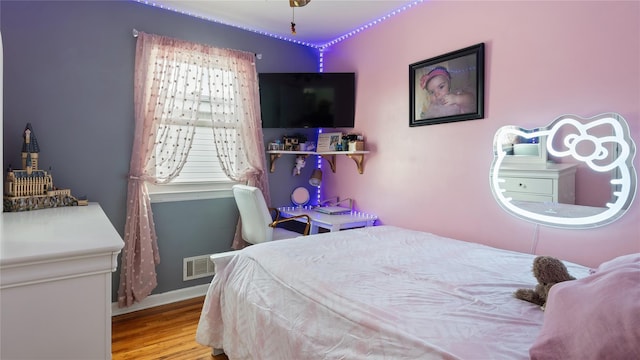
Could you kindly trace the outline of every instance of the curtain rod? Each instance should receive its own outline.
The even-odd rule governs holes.
[[[137,29],[133,28],[132,30],[132,34],[134,38],[137,38],[139,34],[139,31]],[[262,59],[262,54],[260,53],[254,53],[254,56],[258,59]]]

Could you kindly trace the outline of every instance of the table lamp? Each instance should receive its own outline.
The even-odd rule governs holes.
[[[311,176],[309,180],[309,184],[316,187],[320,187],[322,182],[322,173],[321,169],[317,168],[315,169],[314,169]]]

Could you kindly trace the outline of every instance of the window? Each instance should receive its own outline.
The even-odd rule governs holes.
[[[174,184],[183,184],[209,182],[227,182],[231,181],[224,172],[217,158],[217,153],[214,144],[214,138],[210,127],[196,126],[192,146],[186,163],[177,177],[171,182]],[[185,126],[174,126],[184,131]],[[162,165],[155,169],[161,171]]]
[[[210,124],[224,128],[225,138],[237,138],[237,132],[236,128],[223,120],[226,115],[233,113],[233,99],[229,91],[223,91],[230,86],[224,87],[220,85],[212,84],[208,81],[209,76],[204,75],[202,82],[203,91],[196,96],[200,97],[196,120],[177,117],[171,119],[170,123],[160,126],[157,136],[157,142],[162,141],[162,137],[192,137],[192,142],[185,164],[178,175],[167,184],[148,184],[149,191],[152,202],[161,202],[216,198],[232,196],[231,186],[237,183],[226,175],[219,160],[219,155],[235,158],[238,154],[232,153],[219,154],[214,141],[214,135]],[[165,104],[165,108],[170,108],[172,114],[181,114],[180,108],[192,106],[196,104],[196,99],[193,95],[184,99],[172,98],[172,104]],[[155,174],[170,171],[170,167],[161,160],[169,157],[163,155],[163,151],[173,151],[156,145],[155,152],[156,161],[155,166]],[[234,78],[230,71],[216,70],[212,78],[226,77],[226,82]],[[187,84],[184,91],[194,95],[195,90],[190,89]],[[225,99],[208,96],[210,93],[219,94]],[[190,121],[195,121],[195,127],[189,125]]]

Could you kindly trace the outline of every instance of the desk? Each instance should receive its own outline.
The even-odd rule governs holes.
[[[283,217],[290,217],[298,215],[308,215],[311,219],[311,225],[310,234],[317,234],[320,227],[325,228],[332,232],[347,229],[362,227],[373,226],[378,217],[374,215],[353,211],[347,214],[334,215],[324,214],[307,208],[297,207],[282,207],[278,209]],[[303,217],[295,220],[302,222],[306,222]]]

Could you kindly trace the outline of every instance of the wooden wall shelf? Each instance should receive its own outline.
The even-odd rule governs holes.
[[[324,152],[302,151],[271,150],[266,152],[270,155],[270,171],[272,174],[275,170],[275,161],[284,154],[308,157],[310,155],[318,155],[325,159],[329,164],[333,173],[337,172],[335,163],[336,155],[345,155],[355,161],[359,173],[363,175],[363,167],[364,155],[369,153],[369,151],[336,151]]]

